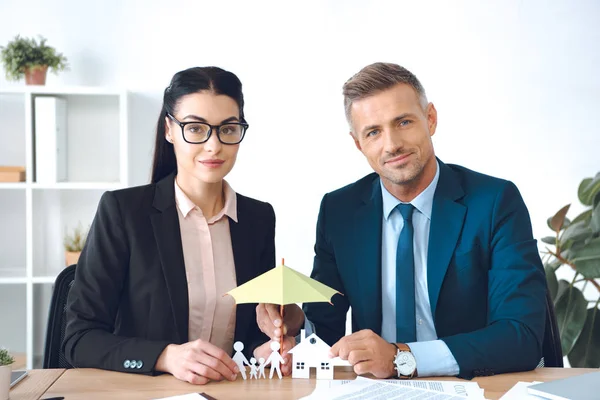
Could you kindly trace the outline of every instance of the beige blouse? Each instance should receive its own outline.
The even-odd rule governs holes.
[[[189,311],[189,341],[200,339],[211,343],[230,354],[232,353],[236,318],[236,306],[232,297],[222,295],[237,286],[235,268],[228,217],[237,222],[236,194],[225,180],[223,186],[225,200],[224,207],[218,214],[207,220],[200,209],[188,198],[175,181],[175,194],[178,211],[184,260],[188,287]]]

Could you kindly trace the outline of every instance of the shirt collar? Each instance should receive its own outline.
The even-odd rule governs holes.
[[[237,197],[236,193],[227,182],[223,179],[223,190],[225,201],[223,209],[209,220],[206,222],[211,223],[216,222],[226,215],[236,222],[238,222],[237,217]],[[183,191],[179,186],[175,178],[175,197],[177,206],[184,218],[194,209],[197,209],[201,214],[201,211]]]
[[[436,173],[432,181],[425,190],[424,190],[410,202],[416,209],[430,220],[432,211],[434,194],[438,183],[440,171],[439,164],[436,159]],[[381,179],[380,180],[380,184],[382,192],[384,219],[388,220],[392,212],[398,204],[403,203],[391,194],[385,187]]]

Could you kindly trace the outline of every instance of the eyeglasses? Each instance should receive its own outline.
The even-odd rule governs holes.
[[[179,122],[174,116],[167,112],[166,116],[176,123],[181,127],[184,140],[188,143],[193,144],[199,144],[207,142],[209,140],[214,128],[216,130],[218,139],[222,144],[233,145],[238,144],[242,141],[249,126],[247,123],[235,122],[231,122],[219,125],[212,125],[202,122]]]

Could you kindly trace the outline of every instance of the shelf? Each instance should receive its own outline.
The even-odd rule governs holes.
[[[23,182],[0,182],[0,189],[24,189],[27,187],[27,183]]]
[[[23,277],[1,277],[0,275],[0,284],[24,284],[27,282],[27,278]]]
[[[34,277],[32,278],[32,282],[35,284],[46,284],[51,283],[49,284],[54,284],[56,280],[56,276],[41,276],[39,277]]]
[[[126,187],[119,182],[60,182],[48,184],[19,182],[11,183],[13,182],[0,182],[0,189],[23,189],[30,188],[38,190],[41,189],[54,189],[77,190],[83,189],[84,190],[116,190]]]
[[[125,186],[119,182],[58,182],[56,183],[49,184],[33,183],[29,185],[34,189],[73,189],[108,190],[114,190],[119,189]]]
[[[13,87],[5,87],[0,90],[0,94],[31,94],[38,95],[36,94],[45,95],[107,95],[118,96],[125,93],[125,91],[117,88],[111,88],[87,86],[59,86],[55,87],[51,86],[17,86]]]

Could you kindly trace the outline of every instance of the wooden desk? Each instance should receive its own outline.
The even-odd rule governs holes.
[[[9,400],[38,400],[57,379],[64,373],[65,369],[47,369],[45,370],[32,370],[28,371],[28,375],[11,389],[9,393]]]
[[[205,392],[219,400],[236,398],[264,400],[271,399],[296,399],[310,394],[314,389],[316,380],[293,379],[289,378],[268,380],[244,380],[240,377],[236,382],[213,382],[203,386],[196,386],[179,381],[169,375],[154,377],[89,369],[75,369],[67,371],[49,388],[44,397],[64,396],[65,400],[86,399],[93,400],[102,399],[145,400],[195,392]],[[485,391],[486,399],[498,399],[518,381],[547,381],[595,371],[595,369],[575,369],[543,368],[532,371],[477,378],[475,380]],[[335,379],[353,379],[355,375],[347,370],[340,372],[336,370]],[[442,378],[439,380],[451,380],[454,378]]]

